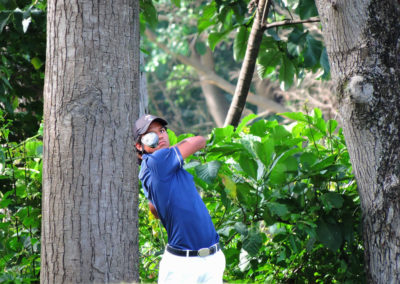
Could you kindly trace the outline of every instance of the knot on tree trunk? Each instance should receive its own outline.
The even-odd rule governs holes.
[[[374,86],[366,80],[363,76],[358,75],[354,75],[356,76],[351,77],[348,84],[345,89],[345,91],[349,96],[349,97],[354,103],[359,104],[368,104],[372,102],[373,98],[374,90]]]

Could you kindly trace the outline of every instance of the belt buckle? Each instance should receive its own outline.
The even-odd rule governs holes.
[[[211,252],[209,248],[203,248],[199,250],[198,251],[198,256],[203,257],[210,255],[210,251]]]

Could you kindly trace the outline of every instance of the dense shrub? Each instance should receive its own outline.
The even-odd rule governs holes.
[[[11,122],[5,120],[0,109],[0,222],[0,283],[25,283],[38,282],[39,278],[40,264],[40,227],[41,205],[42,148],[42,142],[39,140],[41,133],[20,143],[9,141],[10,133],[9,129]]]

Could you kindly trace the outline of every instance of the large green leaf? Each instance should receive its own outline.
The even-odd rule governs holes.
[[[327,157],[321,161],[313,165],[311,168],[314,171],[319,171],[326,168],[334,163],[336,159],[336,156],[334,155]]]
[[[324,119],[320,118],[318,118],[315,124],[316,128],[321,131],[322,134],[326,134],[326,124]]]
[[[255,180],[257,180],[257,174],[258,166],[256,162],[253,158],[248,155],[244,153],[241,153],[239,157],[239,164],[242,169],[247,175],[251,177]]]
[[[158,21],[157,11],[153,4],[151,0],[141,0],[140,3],[141,12],[144,17],[144,18],[149,25],[153,28],[156,28]]]
[[[210,184],[214,181],[218,174],[219,169],[221,166],[221,162],[217,161],[212,161],[200,166],[195,167],[195,169],[197,176],[206,182]]]
[[[304,114],[305,113],[299,112],[287,112],[283,113],[279,113],[279,115],[281,115],[290,119],[298,121],[309,122]]]
[[[288,57],[284,56],[282,57],[281,66],[279,72],[279,79],[282,86],[282,83],[285,90],[286,90],[290,88],[293,85],[295,73],[295,67],[292,62]]]
[[[16,1],[14,0],[0,0],[0,9],[9,10],[13,10],[17,8],[18,6]]]
[[[253,189],[249,184],[245,183],[238,183],[237,186],[237,198],[241,205],[246,207],[250,210],[254,210],[254,207],[257,206],[257,197],[253,191]]]
[[[213,143],[216,144],[221,141],[231,141],[232,134],[234,133],[234,127],[231,125],[229,125],[223,128],[216,128],[213,130],[212,137]]]
[[[242,151],[244,151],[243,146],[239,144],[233,143],[228,143],[226,144],[208,149],[207,154],[207,159],[212,158],[217,158],[221,156],[226,156],[224,157],[230,156],[235,154],[239,154]]]
[[[299,28],[297,25],[289,35],[287,45],[287,50],[290,56],[296,57],[300,55],[303,46],[304,46],[306,38],[308,31],[305,32],[303,29]]]
[[[333,251],[337,251],[340,247],[342,244],[343,239],[341,227],[338,224],[333,222],[329,222],[329,223],[322,219],[322,220],[318,221],[317,226],[317,231],[316,229],[318,239],[320,242]]]
[[[250,133],[253,135],[261,137],[265,137],[267,129],[268,129],[267,125],[265,120],[258,120],[250,126]]]
[[[273,185],[280,185],[285,183],[286,181],[287,176],[286,171],[287,170],[285,165],[282,163],[277,163],[270,172],[269,177],[269,182]]]
[[[336,129],[338,125],[338,122],[335,120],[329,120],[327,124],[327,127],[328,133],[332,135]]]
[[[218,32],[212,32],[209,34],[208,41],[210,48],[213,52],[217,44],[221,41],[229,34],[231,30],[224,30],[226,31]]]
[[[257,61],[257,71],[260,78],[264,78],[273,72],[278,64],[280,63],[282,56],[280,51],[276,49],[269,49],[271,50],[260,51]]]
[[[263,164],[267,167],[270,165],[274,151],[274,140],[269,138],[265,138],[267,139],[264,139],[260,142],[254,142],[254,146],[256,154]]]
[[[307,67],[312,67],[320,62],[321,55],[323,48],[321,41],[316,40],[311,34],[307,34],[306,41],[306,47],[304,53],[304,66]]]
[[[248,30],[246,26],[241,26],[235,38],[233,47],[234,53],[234,60],[237,61],[243,60],[244,56],[245,56],[249,34]]]
[[[250,114],[248,115],[242,119],[240,123],[236,129],[235,132],[237,134],[239,134],[243,129],[250,120],[251,122],[251,120],[256,118],[258,116],[255,114]]]
[[[276,143],[277,141],[276,145],[278,142],[282,142],[282,140],[286,140],[291,138],[291,133],[288,131],[287,131],[285,127],[281,125],[279,125],[275,127],[272,132],[273,139],[274,139]]]
[[[314,154],[310,152],[304,152],[300,157],[300,162],[302,166],[303,169],[306,170],[310,169],[313,164],[318,160],[318,157]]]
[[[236,222],[234,226],[235,230],[242,236],[246,237],[248,234],[248,229],[246,225],[241,222]]]
[[[0,33],[1,33],[8,22],[12,13],[11,11],[0,11]]]
[[[314,16],[318,16],[318,11],[315,5],[315,1],[313,0],[299,0],[299,3],[297,8],[296,11],[299,15],[301,19],[307,19]]]
[[[256,256],[262,246],[262,242],[263,240],[262,235],[258,230],[254,229],[250,230],[248,235],[243,241],[243,249],[248,252],[250,256]]]
[[[198,19],[197,29],[199,34],[201,33],[207,28],[215,24],[214,16],[216,15],[216,7],[215,2],[211,2],[210,4],[205,6],[203,9],[202,14]]]
[[[322,195],[321,198],[325,204],[326,204],[330,207],[336,208],[338,209],[342,207],[344,202],[344,200],[342,196],[339,193],[335,192],[329,192]]]
[[[298,26],[294,27],[292,32],[289,34],[288,38],[288,42],[289,42],[295,45],[303,45],[305,42],[308,31],[304,31],[303,29]]]
[[[272,214],[276,215],[282,218],[286,218],[290,212],[286,204],[282,204],[277,202],[269,202],[268,201],[267,206]]]

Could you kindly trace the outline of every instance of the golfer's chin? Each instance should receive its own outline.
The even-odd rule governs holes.
[[[158,145],[157,149],[163,149],[168,148],[168,147],[167,143],[163,142],[162,142]]]

